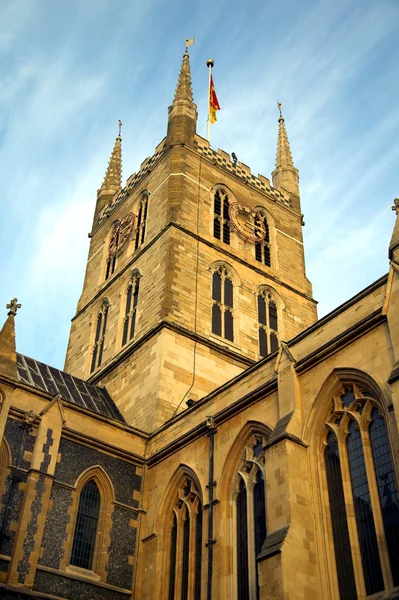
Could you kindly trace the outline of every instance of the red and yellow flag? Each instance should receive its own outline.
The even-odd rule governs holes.
[[[216,115],[216,111],[220,110],[220,106],[217,98],[214,86],[213,79],[212,75],[211,74],[210,83],[210,88],[209,107],[209,111],[210,119],[211,123],[215,123],[217,120]]]

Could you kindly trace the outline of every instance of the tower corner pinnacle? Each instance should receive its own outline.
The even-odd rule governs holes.
[[[276,159],[276,167],[272,174],[273,186],[277,188],[282,188],[298,197],[299,197],[299,177],[298,170],[295,168],[292,156],[286,128],[285,124],[285,120],[282,113],[282,106],[280,102],[277,102],[277,106],[279,111],[278,128],[278,135]]]
[[[8,313],[7,318],[0,332],[0,376],[4,376],[17,382],[18,378],[16,350],[15,331],[15,316],[19,308],[21,308],[21,304],[18,304],[17,298],[13,298],[8,305],[7,303]]]

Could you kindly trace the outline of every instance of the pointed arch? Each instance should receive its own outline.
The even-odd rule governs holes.
[[[198,477],[190,467],[181,463],[171,478],[164,492],[159,505],[156,518],[156,530],[159,536],[157,558],[159,562],[157,566],[157,572],[162,573],[161,581],[157,581],[155,597],[164,600],[173,600],[177,591],[182,600],[189,598],[200,600],[203,575],[202,554],[203,545],[202,538],[202,525],[203,499],[202,490]]]
[[[77,479],[72,494],[72,502],[68,511],[69,521],[67,527],[67,534],[64,546],[63,558],[60,564],[60,569],[76,573],[83,573],[87,576],[94,576],[102,581],[106,581],[107,575],[108,548],[110,544],[110,537],[112,525],[112,515],[115,498],[113,485],[108,473],[99,465],[94,465],[82,472]],[[96,520],[91,522],[92,533],[91,538],[83,541],[83,546],[92,544],[89,560],[87,559],[84,567],[79,566],[79,561],[72,559],[73,550],[76,545],[78,520],[82,508],[81,503],[82,495],[89,491],[89,497],[84,501],[95,502],[96,506],[89,517]],[[79,534],[82,539],[82,531],[80,530]],[[88,551],[85,547],[86,555]]]
[[[305,425],[303,438],[310,446],[311,484],[315,492],[315,510],[321,526],[316,542],[321,556],[321,568],[326,570],[322,577],[334,595],[350,600],[379,592],[388,592],[399,583],[399,561],[396,550],[399,540],[399,514],[398,473],[395,467],[393,449],[395,440],[391,440],[388,431],[390,398],[369,374],[359,369],[341,367],[335,369],[328,375],[314,401]],[[387,510],[388,496],[390,505]]]
[[[147,228],[148,211],[149,199],[150,194],[149,194],[148,190],[142,190],[140,193],[135,205],[136,225],[135,230],[133,235],[134,245],[134,251],[138,250],[143,244],[145,239]]]
[[[213,237],[230,246],[231,236],[229,208],[231,203],[234,202],[234,196],[231,190],[226,185],[218,183],[219,184],[214,185],[211,191],[212,196],[213,216]]]
[[[105,341],[105,337],[107,329],[107,324],[110,305],[109,299],[107,297],[103,297],[95,306],[98,310],[93,328],[92,329],[92,345],[90,365],[90,373],[92,373],[99,367],[100,367],[103,361],[103,357]],[[96,315],[95,308],[94,308],[93,314]]]
[[[0,506],[2,506],[3,501],[3,497],[6,490],[6,484],[7,478],[10,472],[10,466],[12,463],[12,456],[9,444],[8,443],[4,436],[3,437],[0,446],[0,502],[1,502]]]
[[[283,325],[282,313],[283,307],[280,295],[274,289],[267,285],[262,285],[258,287],[256,296],[257,304],[257,308],[258,322],[257,326],[258,330],[259,355],[263,358],[277,351],[280,344],[280,340],[283,339],[282,323]]]
[[[121,299],[121,311],[123,311],[121,318],[121,345],[123,346],[135,338],[137,315],[138,310],[139,292],[141,276],[141,271],[136,267],[131,273],[127,283],[127,285]]]
[[[225,594],[233,600],[244,600],[257,597],[259,590],[257,578],[256,557],[266,536],[266,487],[265,444],[271,433],[271,428],[259,421],[251,420],[246,423],[238,434],[231,447],[224,464],[221,475],[219,489],[222,513],[228,515],[223,524],[226,529],[224,536],[228,541],[222,554],[222,559],[225,563],[223,571],[229,574]]]

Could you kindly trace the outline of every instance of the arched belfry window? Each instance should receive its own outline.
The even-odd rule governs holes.
[[[259,354],[262,357],[268,356],[277,350],[279,345],[279,321],[278,316],[277,303],[272,294],[266,288],[259,291],[257,298],[258,318]]]
[[[100,493],[96,482],[91,478],[84,486],[80,495],[73,542],[71,555],[70,564],[81,568],[91,570],[92,568],[98,526],[100,511]]]
[[[219,266],[212,272],[212,333],[222,337],[230,341],[234,342],[234,313],[233,282],[231,274],[228,269],[223,266]]]
[[[255,436],[245,449],[237,476],[235,501],[236,505],[236,547],[237,567],[236,571],[237,579],[237,600],[249,600],[253,598],[259,598],[259,586],[257,576],[256,558],[260,552],[267,535],[266,518],[265,469],[265,457],[264,450],[266,439],[262,436]]]
[[[136,271],[132,276],[132,277],[127,289],[126,295],[125,314],[123,328],[122,345],[125,345],[129,341],[133,339],[135,334],[136,321],[137,317],[137,307],[138,303],[140,279],[141,275]]]
[[[386,422],[378,399],[367,388],[354,384],[343,385],[333,398],[331,412],[326,424],[324,435],[324,459],[329,502],[329,514],[332,528],[337,580],[341,600],[353,600],[380,592],[391,592],[386,587],[391,581],[394,587],[399,585],[399,498],[395,471]]]
[[[262,223],[264,227],[265,235],[264,240],[255,243],[255,256],[256,260],[269,267],[271,266],[271,257],[270,238],[269,225],[266,216],[258,212],[259,218],[255,217],[254,224],[256,228],[261,227],[263,231]]]
[[[202,505],[199,492],[191,477],[186,477],[178,491],[176,501],[172,511],[169,534],[169,559],[168,600],[174,600],[177,596],[182,600],[201,600],[202,534]]]
[[[214,220],[213,233],[214,237],[222,241],[227,244],[230,244],[230,232],[231,234],[230,226],[229,209],[230,201],[227,192],[223,189],[217,189],[214,195]]]
[[[117,252],[109,252],[108,259],[107,257],[106,267],[105,280],[107,280],[110,276],[114,274],[116,268],[117,258]],[[113,239],[112,241],[115,248],[117,248],[119,244],[120,228],[119,230],[120,222],[119,220],[114,222],[111,235]]]
[[[148,204],[148,193],[144,192],[141,197],[139,203],[138,208],[137,221],[135,235],[135,245],[134,249],[136,250],[143,244],[145,237],[147,220]]]
[[[109,307],[109,303],[108,299],[104,299],[102,303],[101,309],[97,315],[95,335],[92,357],[90,372],[92,372],[98,367],[102,364],[103,355],[105,338],[106,331]]]

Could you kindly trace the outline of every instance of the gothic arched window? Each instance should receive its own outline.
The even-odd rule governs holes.
[[[341,600],[353,600],[387,590],[384,582],[392,581],[394,586],[399,586],[399,497],[386,422],[379,404],[374,395],[360,385],[344,385],[340,392],[334,396],[332,409],[326,425],[324,457],[338,585]]]
[[[264,289],[259,292],[257,297],[258,311],[258,324],[259,346],[259,352],[260,356],[264,357],[276,351],[279,345],[278,328],[278,317],[277,304],[271,293],[267,290]]]
[[[140,277],[140,273],[134,273],[127,289],[126,297],[125,314],[123,328],[122,346],[123,345],[134,338],[137,314],[137,308],[139,292]]]
[[[170,527],[169,568],[169,591],[168,596],[169,600],[174,600],[177,596],[182,600],[200,600],[201,596],[202,536],[202,505],[197,488],[192,480],[187,477],[178,492],[178,497],[173,510]],[[189,577],[189,573],[193,573],[194,577]]]
[[[214,237],[222,241],[227,244],[230,244],[230,229],[229,206],[230,202],[226,191],[222,189],[218,189],[214,195],[214,220],[213,233]]]
[[[135,236],[135,245],[134,249],[136,250],[143,244],[145,237],[147,217],[148,207],[148,193],[144,192],[142,195],[139,203],[137,220]]]
[[[92,569],[95,546],[100,512],[100,493],[97,485],[92,478],[84,486],[80,495],[73,542],[71,555],[70,564],[81,568],[90,570]]]
[[[257,574],[256,558],[260,552],[267,535],[266,522],[265,470],[264,455],[264,447],[265,439],[258,436],[252,444],[246,447],[238,477],[236,492],[236,529],[237,551],[237,587],[239,600],[248,600],[255,597],[259,599],[259,588]]]
[[[116,267],[117,257],[116,252],[112,253],[110,252],[107,259],[106,266],[105,280],[107,280],[110,276],[114,274]],[[120,231],[119,227],[120,225],[120,220],[113,222],[113,227],[112,232],[113,240],[114,247],[117,248],[119,243],[119,239]]]
[[[94,344],[90,371],[91,373],[98,367],[102,364],[104,345],[107,323],[109,304],[108,300],[104,298],[101,309],[97,317],[96,327]]]
[[[255,243],[255,256],[256,260],[269,267],[271,266],[271,259],[270,238],[269,227],[266,216],[259,213],[261,219],[255,218],[255,227],[259,227],[263,222],[266,232],[265,238],[261,241]]]
[[[213,271],[212,278],[212,333],[234,342],[234,332],[233,319],[234,315],[233,308],[233,283],[231,275],[227,268],[221,266]]]

